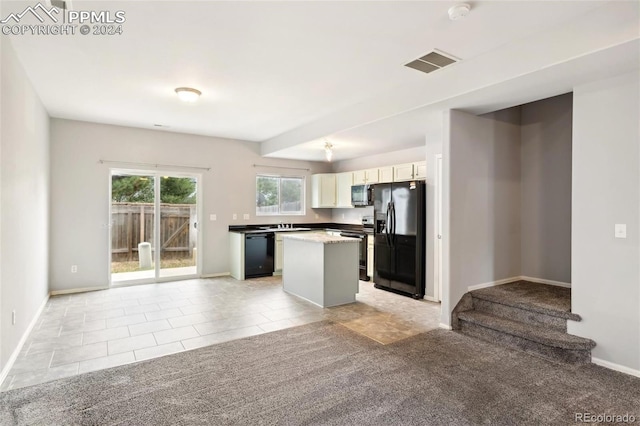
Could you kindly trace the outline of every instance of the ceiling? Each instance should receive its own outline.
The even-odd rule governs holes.
[[[50,115],[55,117],[146,128],[162,125],[164,130],[262,142],[264,154],[280,157],[321,160],[323,137],[342,142],[335,159],[344,159],[409,147],[422,143],[432,124],[440,122],[437,105],[496,84],[479,79],[485,74],[505,82],[513,76],[482,68],[484,61],[495,66],[508,58],[509,48],[557,31],[580,17],[608,16],[599,12],[613,2],[585,1],[475,1],[470,15],[461,21],[449,21],[446,10],[457,2],[443,1],[239,1],[152,1],[108,2],[73,0],[74,10],[123,10],[126,14],[122,35],[104,36],[12,36],[12,43],[26,71]],[[402,66],[435,48],[461,58],[460,62],[430,75]],[[204,93],[196,104],[180,103],[173,90],[180,86],[195,87]],[[2,17],[13,11],[21,11],[32,2],[2,2]],[[613,19],[590,32],[608,34],[620,23]],[[427,89],[429,84],[450,88],[450,93]],[[537,64],[529,64],[529,72],[540,71]],[[461,94],[461,81],[469,82]]]

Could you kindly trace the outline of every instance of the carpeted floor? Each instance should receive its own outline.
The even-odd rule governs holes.
[[[570,314],[571,310],[571,289],[555,286],[524,281],[517,281],[515,282],[496,286],[473,291],[472,294],[476,297],[516,306],[521,305],[526,308],[536,308],[543,312],[548,312],[551,314],[556,314],[563,312]]]
[[[591,365],[577,367],[554,363],[523,353],[501,348],[452,332],[434,330],[384,347],[333,322],[321,322],[83,375],[0,394],[0,425],[95,425],[110,424],[145,425],[188,424],[381,425],[571,424],[576,413],[633,415],[640,420],[640,379]]]

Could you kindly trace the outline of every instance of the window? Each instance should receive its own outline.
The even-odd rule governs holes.
[[[303,215],[305,211],[304,205],[305,185],[305,177],[286,177],[266,175],[258,175],[256,179],[256,215]]]

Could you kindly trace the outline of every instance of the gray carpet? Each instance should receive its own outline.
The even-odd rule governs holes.
[[[571,313],[571,289],[567,288],[524,281],[516,281],[511,283],[496,286],[473,291],[472,295],[477,298],[538,311],[547,314],[561,316],[568,319],[580,320],[580,317]]]
[[[630,413],[640,419],[640,379],[591,365],[573,366],[558,364],[519,352],[501,348],[452,332],[436,330],[387,346],[380,345],[332,322],[321,322],[195,350],[147,361],[86,374],[0,394],[0,425],[91,425],[114,424],[141,425],[190,424],[230,425],[311,425],[384,425],[571,424],[576,412],[620,414]]]

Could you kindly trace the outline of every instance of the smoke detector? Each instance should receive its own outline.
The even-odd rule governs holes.
[[[471,7],[469,4],[463,3],[464,4],[459,4],[451,7],[448,11],[449,18],[453,21],[462,19],[468,15],[470,11]]]

